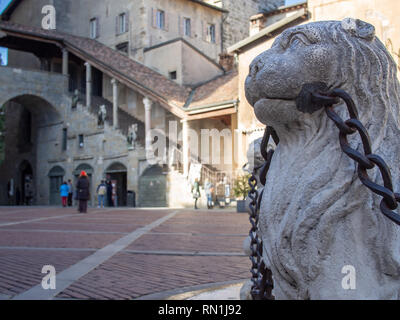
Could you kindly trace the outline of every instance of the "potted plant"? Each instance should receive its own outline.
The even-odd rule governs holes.
[[[237,201],[237,212],[247,212],[246,203],[245,199],[250,191],[250,187],[248,183],[249,178],[250,179],[251,175],[247,174],[248,175],[243,175],[238,177],[235,181],[233,190]]]

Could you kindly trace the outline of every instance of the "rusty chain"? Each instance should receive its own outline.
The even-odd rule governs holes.
[[[393,186],[390,168],[380,156],[372,153],[371,140],[367,130],[358,118],[358,112],[354,102],[348,93],[341,89],[335,89],[328,93],[315,93],[314,96],[317,99],[331,99],[331,104],[325,107],[325,111],[327,115],[335,124],[339,130],[339,140],[342,151],[358,164],[358,176],[363,185],[376,194],[382,196],[382,200],[380,204],[380,209],[384,216],[385,216],[398,225],[400,225],[400,215],[392,210],[397,209],[400,201],[400,194],[393,191]],[[351,119],[344,121],[334,110],[334,104],[339,101],[336,99],[341,99],[345,102]],[[352,148],[349,144],[347,137],[354,134],[358,131],[363,147],[364,154]],[[374,169],[377,165],[383,180],[383,186],[373,182],[369,176],[367,170]]]
[[[368,132],[358,117],[358,111],[353,100],[348,93],[341,89],[327,90],[325,84],[318,83],[305,85],[297,100],[297,107],[300,111],[311,113],[321,108],[325,108],[326,115],[332,120],[339,130],[339,140],[342,151],[358,164],[357,172],[361,182],[374,193],[382,197],[380,208],[382,214],[398,225],[400,225],[400,215],[392,210],[397,209],[400,202],[400,193],[393,192],[393,185],[390,168],[380,156],[372,153],[371,140]],[[265,265],[262,258],[263,252],[263,245],[258,232],[259,213],[263,190],[259,195],[257,188],[257,171],[260,170],[260,182],[264,186],[274,151],[272,150],[267,151],[268,142],[271,136],[278,146],[279,139],[273,127],[267,127],[261,144],[261,153],[266,162],[262,166],[255,168],[249,181],[250,191],[248,196],[251,201],[249,205],[251,229],[249,234],[251,241],[250,247],[251,251],[250,259],[252,263],[252,285],[251,294],[254,300],[273,300],[272,290],[274,286],[271,271]],[[356,133],[358,132],[363,145],[364,155],[351,147],[348,141],[348,136]],[[339,103],[340,99],[344,101],[351,119],[344,121],[334,110],[334,105]],[[367,172],[376,166],[379,170],[383,180],[383,186],[372,181]]]
[[[250,218],[251,228],[249,234],[251,240],[250,245],[251,252],[250,259],[252,263],[251,273],[252,275],[252,282],[251,295],[254,300],[273,300],[274,298],[272,292],[274,285],[273,286],[272,272],[266,267],[262,258],[263,252],[263,244],[258,233],[259,213],[262,196],[262,190],[260,194],[257,189],[257,171],[260,170],[260,182],[265,186],[267,172],[268,172],[274,151],[270,149],[267,153],[267,148],[270,137],[272,136],[276,144],[280,142],[272,127],[267,127],[261,145],[261,153],[266,162],[258,168],[254,168],[251,178],[249,180],[250,191],[248,196],[250,200],[249,208],[250,210]]]

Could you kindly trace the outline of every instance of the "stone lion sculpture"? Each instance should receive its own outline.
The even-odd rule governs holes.
[[[276,299],[400,299],[400,227],[385,217],[379,210],[381,197],[375,195],[358,181],[356,163],[341,152],[338,137],[338,130],[322,109],[311,114],[297,111],[295,100],[305,83],[324,82],[330,89],[341,88],[350,94],[358,108],[360,120],[368,130],[373,143],[372,150],[383,158],[391,169],[395,193],[399,192],[400,148],[399,83],[397,79],[395,62],[377,37],[373,26],[362,21],[347,18],[343,21],[316,22],[288,29],[277,38],[270,50],[261,54],[252,62],[246,84],[246,96],[259,120],[275,129],[281,141],[275,152],[268,175],[260,210],[260,231],[264,245],[264,261],[272,269],[275,285],[273,292]],[[343,119],[349,119],[345,105],[343,101],[334,108]],[[360,152],[363,144],[355,134],[349,143]],[[382,185],[379,171],[375,168],[369,171],[370,178]],[[346,285],[351,276],[352,286]]]

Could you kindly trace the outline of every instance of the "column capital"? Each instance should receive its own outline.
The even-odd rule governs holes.
[[[118,84],[118,81],[114,78],[111,79],[111,84],[115,85]]]
[[[89,62],[85,62],[84,65],[84,66],[88,68],[89,67],[90,69],[91,65]]]
[[[152,107],[153,103],[154,102],[147,97],[146,96],[143,100],[143,102],[145,109],[146,110],[150,111]]]

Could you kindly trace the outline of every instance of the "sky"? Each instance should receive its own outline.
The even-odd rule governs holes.
[[[302,2],[304,2],[304,0],[285,0],[285,5],[290,5]]]
[[[8,50],[5,48],[0,47],[1,63],[3,65],[7,65],[8,63]],[[3,11],[11,1],[12,0],[0,0],[0,12],[2,13]]]

